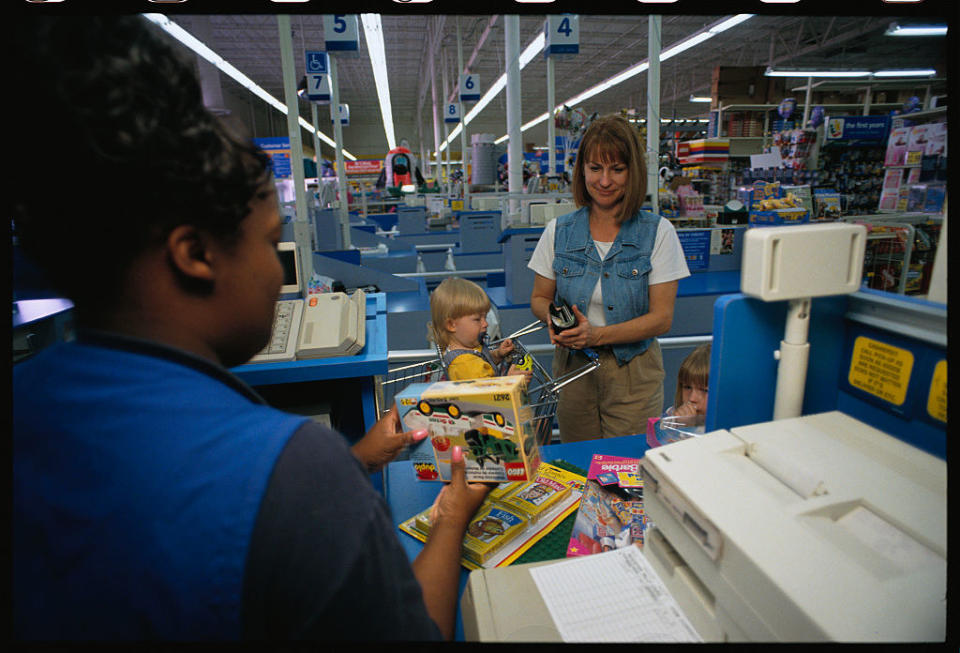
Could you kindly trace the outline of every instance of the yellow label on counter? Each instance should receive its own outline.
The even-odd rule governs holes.
[[[464,202],[463,200],[451,200],[451,209],[457,211],[463,210],[463,206]]]
[[[947,364],[946,360],[941,360],[936,364],[931,382],[929,394],[927,402],[927,412],[934,418],[945,423],[947,420]]]
[[[902,405],[905,400],[914,361],[914,357],[911,351],[860,335],[855,341],[848,378],[851,385],[898,406]]]

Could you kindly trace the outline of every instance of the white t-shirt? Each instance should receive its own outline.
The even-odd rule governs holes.
[[[680,279],[690,275],[683,251],[674,226],[666,219],[661,217],[658,224],[654,247],[650,257],[651,267],[648,278],[648,286]],[[556,223],[555,219],[547,223],[527,267],[547,279],[556,279],[552,266],[554,257],[554,242]],[[598,280],[591,297],[586,315],[591,325],[600,326],[606,325],[601,289],[601,284]],[[613,243],[594,241],[601,259],[605,258]]]

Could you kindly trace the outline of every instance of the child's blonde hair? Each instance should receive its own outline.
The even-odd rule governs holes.
[[[428,339],[436,342],[442,349],[446,349],[450,340],[450,335],[446,328],[447,320],[454,320],[463,316],[480,313],[486,315],[490,308],[490,300],[484,290],[477,284],[471,281],[456,277],[447,277],[432,292],[430,296],[431,312],[431,322],[428,326]]]
[[[683,385],[698,385],[704,387],[708,387],[711,347],[710,343],[699,346],[684,359],[679,369],[676,393],[673,407],[678,407],[683,403],[682,392]]]

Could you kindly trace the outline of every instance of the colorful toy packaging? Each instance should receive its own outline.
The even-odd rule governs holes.
[[[513,538],[528,525],[528,519],[517,511],[510,510],[495,504],[482,509],[468,524],[463,543],[463,554],[475,563],[482,564],[494,553]]]
[[[396,403],[404,430],[427,429],[430,435],[411,450],[410,457],[418,479],[449,481],[452,448],[459,445],[463,449],[468,481],[498,482],[531,481],[540,463],[540,457],[532,422],[532,413],[525,390],[525,379],[519,375],[479,379],[412,384],[396,396]]]
[[[646,523],[643,507],[643,482],[639,477],[639,459],[627,458],[595,454],[592,459],[567,550],[566,557],[577,557],[622,548],[632,544],[642,545]]]
[[[545,471],[545,466],[541,466],[536,479],[532,481],[520,484],[507,494],[494,500],[510,510],[518,512],[525,516],[532,522],[536,522],[570,493],[570,487],[562,482],[562,479],[551,478]]]

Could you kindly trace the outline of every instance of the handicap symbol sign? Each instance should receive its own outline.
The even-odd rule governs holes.
[[[311,73],[328,73],[327,58],[327,54],[323,51],[306,51],[306,72]]]

